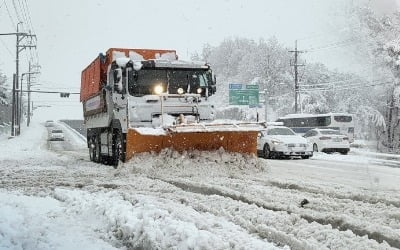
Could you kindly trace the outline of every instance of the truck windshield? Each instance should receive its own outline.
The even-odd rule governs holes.
[[[172,69],[143,69],[138,71],[130,71],[128,75],[128,87],[130,95],[135,96],[140,96],[154,94],[154,87],[161,84],[166,91],[168,85],[168,92],[171,94],[176,94],[178,89],[180,88],[184,89],[184,93],[197,93],[198,88],[202,88],[202,96],[204,96],[207,88],[211,85],[209,74],[206,70]]]

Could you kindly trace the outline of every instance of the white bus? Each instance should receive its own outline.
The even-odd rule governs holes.
[[[299,134],[305,134],[309,130],[315,128],[326,128],[335,129],[339,131],[340,133],[348,136],[350,142],[354,142],[354,124],[353,115],[346,113],[328,113],[326,114],[290,114],[279,118],[276,122],[283,122],[283,125],[290,128]]]

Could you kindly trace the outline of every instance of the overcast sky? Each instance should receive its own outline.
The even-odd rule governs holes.
[[[336,30],[340,30],[340,9],[346,0],[255,0],[243,1],[227,0],[221,1],[205,0],[197,1],[179,0],[157,1],[117,0],[112,1],[102,0],[71,0],[67,1],[55,0],[27,0],[33,27],[38,39],[38,54],[42,73],[40,79],[42,89],[79,91],[81,70],[87,65],[101,52],[105,52],[109,47],[176,49],[180,57],[187,60],[194,51],[200,52],[204,44],[218,45],[225,37],[243,37],[257,40],[274,36],[283,44],[293,47],[295,39],[299,39],[299,49],[305,49],[342,41]],[[8,0],[0,1],[0,33],[13,32],[17,18],[24,19],[24,14],[21,10],[24,0]],[[11,80],[15,67],[15,37],[0,36],[0,68]],[[61,99],[54,95],[36,95],[33,101],[40,105],[46,101],[53,106],[69,108],[68,112],[58,112],[58,116],[69,115],[81,116],[81,108],[77,98]],[[324,52],[324,53],[305,55],[306,59],[313,61],[321,61],[332,68],[347,69],[352,68],[356,62],[342,58],[347,54],[342,51]],[[385,13],[397,9],[396,0],[376,0],[371,3],[378,12]],[[22,52],[21,72],[27,72],[26,52]],[[19,14],[15,14],[15,6]],[[26,30],[29,25],[25,24]]]

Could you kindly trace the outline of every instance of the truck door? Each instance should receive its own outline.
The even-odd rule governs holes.
[[[128,121],[128,111],[127,107],[128,103],[127,82],[127,74],[120,68],[118,68],[114,70],[113,75],[114,82],[113,89],[113,93],[112,97],[114,105],[114,109],[113,111],[115,119],[117,119],[120,121],[123,133],[127,133]]]

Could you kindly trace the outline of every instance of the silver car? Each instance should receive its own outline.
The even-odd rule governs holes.
[[[64,141],[64,134],[62,130],[60,129],[53,129],[50,133],[50,135],[49,140],[52,141]]]
[[[310,158],[313,154],[311,145],[309,145],[307,140],[293,132],[290,128],[282,126],[270,126],[264,130],[259,133],[257,145],[258,153],[262,155],[265,158],[288,158],[292,156],[299,156],[304,159]]]

